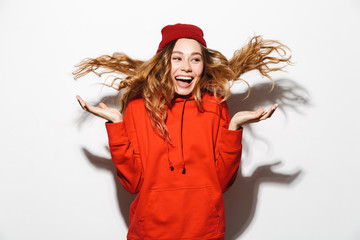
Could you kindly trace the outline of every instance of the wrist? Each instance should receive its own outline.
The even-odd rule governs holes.
[[[236,126],[238,125],[230,122],[228,129],[229,130],[235,130],[239,129],[239,126]]]
[[[115,118],[113,119],[106,119],[111,123],[118,123],[123,121],[123,119],[121,118]]]
[[[120,120],[111,120],[110,122],[114,123],[118,123],[123,121],[119,119]]]

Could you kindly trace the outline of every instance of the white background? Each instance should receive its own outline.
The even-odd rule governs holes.
[[[239,110],[252,110],[259,106],[266,107],[277,101],[279,109],[271,119],[245,128],[243,161],[236,183],[225,195],[227,218],[227,239],[345,239],[353,240],[360,239],[360,160],[359,156],[360,140],[359,116],[360,60],[360,4],[359,0],[325,1],[287,1],[283,0],[235,1],[127,1],[103,0],[50,1],[46,0],[19,1],[0,0],[0,80],[1,117],[0,132],[1,139],[0,164],[0,240],[34,239],[38,240],[77,239],[126,239],[128,209],[133,196],[124,191],[116,180],[107,148],[107,138],[103,120],[84,114],[75,99],[77,93],[94,104],[106,96],[115,96],[118,92],[100,86],[104,79],[98,79],[93,75],[74,81],[71,74],[76,64],[85,58],[122,51],[134,58],[146,60],[154,54],[161,38],[160,31],[163,26],[179,22],[196,24],[203,29],[209,47],[220,51],[229,58],[256,33],[266,38],[279,40],[291,48],[295,64],[282,73],[272,74],[277,83],[274,92],[268,93],[269,81],[254,73],[244,76],[252,85],[252,95],[247,101],[241,101],[243,85],[235,85],[229,103],[232,113]]]

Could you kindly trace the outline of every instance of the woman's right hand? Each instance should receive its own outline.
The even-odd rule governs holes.
[[[92,106],[85,101],[78,95],[76,97],[78,101],[82,108],[88,112],[93,114],[104,119],[109,121],[115,123],[123,121],[123,118],[121,113],[119,110],[112,108],[108,108],[103,102],[99,103],[99,107],[93,106]]]

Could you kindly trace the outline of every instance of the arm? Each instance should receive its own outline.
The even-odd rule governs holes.
[[[230,122],[229,110],[225,101],[222,105],[218,136],[216,146],[216,165],[219,181],[223,192],[227,191],[233,183],[235,181],[241,158],[242,144],[241,145],[243,126],[245,124],[253,123],[265,120],[271,117],[277,108],[278,104],[275,104],[266,111],[262,108],[258,109],[255,111],[241,111],[235,114]]]
[[[131,104],[129,104],[125,111],[124,121],[116,123],[111,123],[107,122],[106,127],[108,134],[110,151],[111,153],[112,159],[117,169],[118,178],[126,190],[131,193],[136,193],[140,190],[142,183],[143,171],[142,164],[138,147],[133,118],[131,108]]]
[[[90,113],[107,120],[106,127],[108,134],[110,150],[113,162],[117,168],[117,175],[124,188],[131,193],[136,193],[140,190],[142,182],[142,175],[143,169],[139,151],[133,118],[131,108],[131,104],[130,102],[125,112],[124,121],[120,112],[116,109],[112,108],[108,108],[105,104],[101,102],[98,107],[90,105],[79,96],[77,95],[76,97],[79,103],[84,110]]]
[[[229,130],[229,124],[230,120],[229,111],[225,101],[221,106],[221,113],[218,133],[215,150],[216,156],[215,162],[216,166],[216,169],[220,185],[223,192],[227,191],[236,179],[237,174],[241,158],[242,148],[242,135],[243,129],[241,128],[238,130]]]

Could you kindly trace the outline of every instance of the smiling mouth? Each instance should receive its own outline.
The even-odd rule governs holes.
[[[194,77],[192,77],[179,76],[174,78],[176,79],[174,80],[184,82],[190,84],[192,82],[193,78]]]

